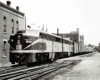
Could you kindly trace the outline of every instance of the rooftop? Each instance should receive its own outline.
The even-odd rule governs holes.
[[[1,2],[0,1],[0,6],[12,11],[13,12],[14,12],[23,16],[24,16],[24,13],[17,10]]]

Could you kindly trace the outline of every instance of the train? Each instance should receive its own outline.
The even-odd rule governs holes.
[[[24,29],[26,30],[21,30],[17,31],[17,33],[16,34],[12,34],[10,37],[9,41],[10,47],[9,57],[11,63],[13,64],[17,63],[20,64],[37,63],[42,63],[48,61],[52,61],[56,60],[60,58],[64,58],[75,55],[76,54],[81,54],[86,53],[93,52],[93,48],[85,45],[79,45],[79,43],[74,42],[66,38],[64,38],[60,36],[55,34],[51,34],[47,32],[42,31],[33,29]]]

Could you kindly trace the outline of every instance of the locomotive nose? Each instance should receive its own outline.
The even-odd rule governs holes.
[[[17,34],[16,37],[16,50],[22,50],[22,34]]]

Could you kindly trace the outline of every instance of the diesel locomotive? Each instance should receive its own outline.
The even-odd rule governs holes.
[[[17,31],[17,33],[10,36],[9,45],[10,43],[10,62],[13,64],[17,63],[22,64],[26,64],[30,63],[37,62],[41,63],[47,61],[52,61],[56,60],[60,58],[64,58],[68,56],[71,56],[78,53],[85,53],[92,52],[93,50],[92,48],[88,47],[84,46],[86,45],[82,45],[80,46],[79,44],[72,41],[66,38],[64,38],[60,36],[53,34],[52,34],[42,31],[30,29],[24,29],[26,30],[21,30]]]

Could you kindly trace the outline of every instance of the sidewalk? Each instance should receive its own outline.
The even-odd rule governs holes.
[[[55,76],[52,80],[100,80],[100,53],[97,53],[93,55],[93,56],[85,58],[77,65],[69,72],[67,72],[64,74]]]

